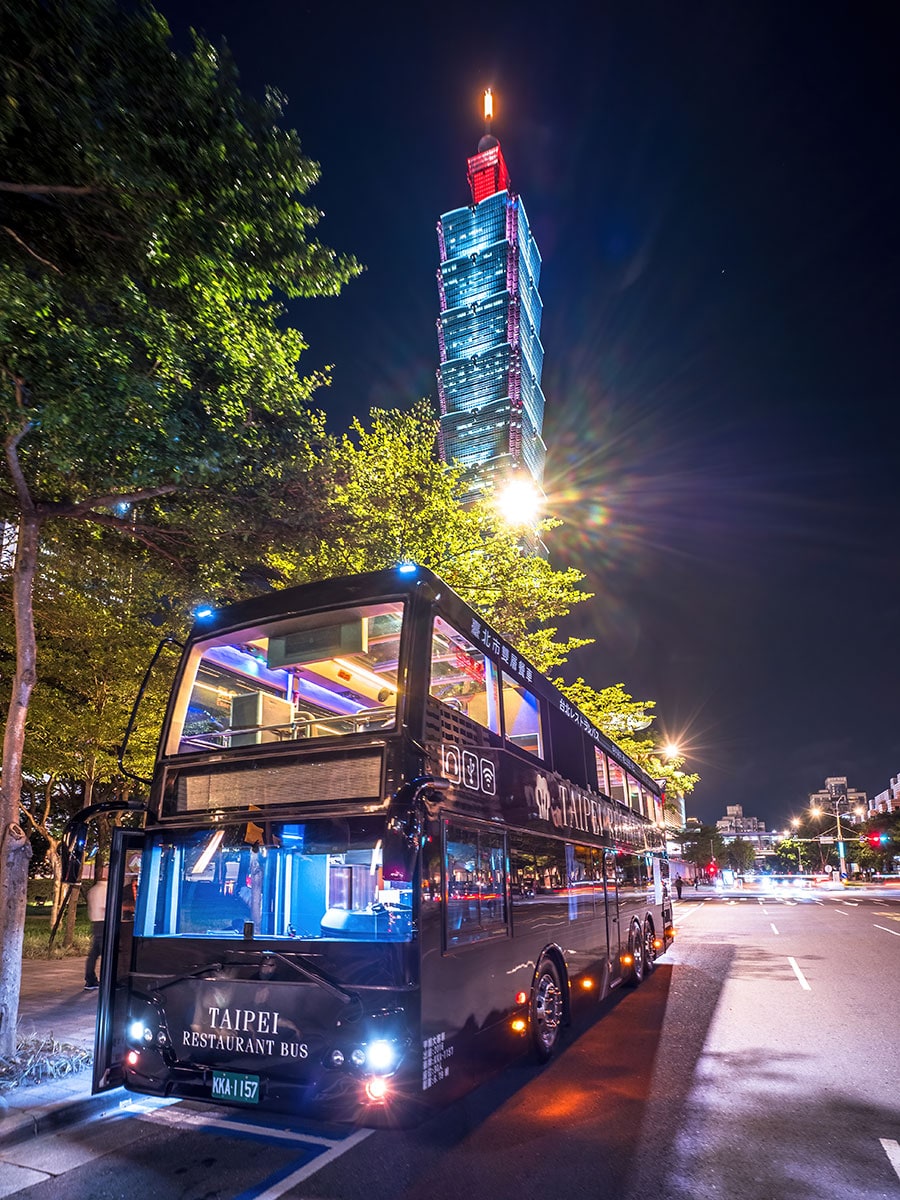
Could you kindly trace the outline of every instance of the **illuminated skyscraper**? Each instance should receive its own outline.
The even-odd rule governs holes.
[[[438,221],[440,316],[438,322],[440,365],[437,373],[440,408],[440,447],[442,459],[464,465],[471,483],[470,499],[487,485],[524,474],[541,491],[546,450],[542,437],[544,398],[541,388],[543,349],[540,339],[542,305],[538,290],[541,260],[520,198],[511,190],[508,171],[498,140],[490,134],[491,91],[484,94],[487,131],[467,165],[472,204],[444,214]]]

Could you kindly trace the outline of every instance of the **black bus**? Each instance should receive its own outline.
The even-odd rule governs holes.
[[[527,1049],[546,1060],[576,1007],[595,1004],[618,985],[639,983],[674,937],[659,787],[436,576],[425,568],[406,563],[394,569],[292,588],[221,609],[196,622],[184,651],[164,722],[144,830],[114,830],[93,1090],[123,1085],[131,1091],[373,1124],[407,1121],[469,1089],[484,1073]],[[84,829],[78,825],[69,845],[82,846]]]

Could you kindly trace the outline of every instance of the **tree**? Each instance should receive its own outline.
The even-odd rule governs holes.
[[[683,772],[684,757],[680,755],[669,755],[660,750],[651,736],[645,732],[657,718],[651,711],[657,702],[649,700],[637,701],[626,691],[622,682],[596,690],[580,676],[573,684],[566,684],[562,677],[553,681],[565,696],[575,704],[609,737],[613,740],[654,779],[665,782],[667,796],[684,796],[691,794],[700,778],[699,774]]]
[[[13,1053],[26,883],[24,840],[17,823],[27,713],[37,674],[32,590],[48,564],[42,540],[57,522],[84,522],[100,534],[120,534],[175,564],[199,561],[198,539],[219,514],[220,543],[229,542],[235,562],[247,551],[246,524],[241,520],[278,482],[279,469],[302,461],[315,426],[304,407],[321,377],[302,378],[295,365],[304,345],[300,332],[282,326],[279,297],[332,295],[359,270],[312,237],[319,214],[300,200],[317,178],[317,166],[302,155],[297,135],[281,126],[282,104],[273,92],[257,103],[241,93],[231,59],[198,37],[189,56],[173,53],[166,24],[150,7],[123,13],[109,0],[0,0],[2,97],[0,125],[4,212],[0,234],[0,414],[4,451],[0,518],[17,526],[12,597],[16,628],[15,666],[5,729],[0,807],[0,939],[0,1055]]]
[[[739,874],[752,869],[756,856],[756,850],[752,843],[741,837],[736,837],[725,846],[724,854],[729,866]]]
[[[435,455],[437,423],[429,405],[423,400],[409,411],[373,409],[366,424],[356,419],[348,433],[324,446],[312,474],[318,476],[313,488],[318,499],[316,524],[297,537],[282,539],[287,548],[271,559],[283,578],[297,582],[384,568],[408,559],[435,570],[494,626],[543,671],[555,665],[588,639],[558,639],[552,623],[590,596],[578,588],[583,574],[573,569],[555,570],[545,558],[525,553],[520,545],[522,531],[503,522],[489,497],[464,509],[462,473],[441,463]],[[288,481],[284,494],[286,522],[306,507]],[[309,472],[298,476],[298,486],[310,488]]]
[[[704,871],[710,862],[723,863],[725,855],[725,844],[719,832],[714,826],[704,825],[695,825],[674,834],[674,839],[682,845],[682,856],[685,861],[693,863]]]

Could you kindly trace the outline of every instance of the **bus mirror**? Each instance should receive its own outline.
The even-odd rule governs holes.
[[[130,812],[140,813],[146,815],[146,807],[138,801],[107,801],[92,805],[82,809],[68,820],[64,828],[58,848],[61,864],[62,884],[74,884],[79,882],[85,857],[89,822],[101,814],[106,815]]]
[[[61,880],[64,885],[71,885],[76,883],[80,880],[83,865],[87,835],[87,821],[70,821],[66,826],[58,849],[61,862]]]

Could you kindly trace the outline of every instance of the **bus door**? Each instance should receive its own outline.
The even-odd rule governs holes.
[[[144,831],[114,828],[111,850],[96,1029],[92,1090],[95,1094],[121,1085],[124,1079],[123,1062],[126,1046],[125,1038],[134,922],[135,894],[140,857],[144,842]]]
[[[620,942],[619,904],[616,864],[616,853],[614,849],[607,848],[603,851],[604,861],[604,888],[606,899],[607,940],[609,949],[609,957],[613,965],[612,978],[620,976],[620,958],[622,951]],[[627,925],[624,932],[624,937],[627,943]]]

